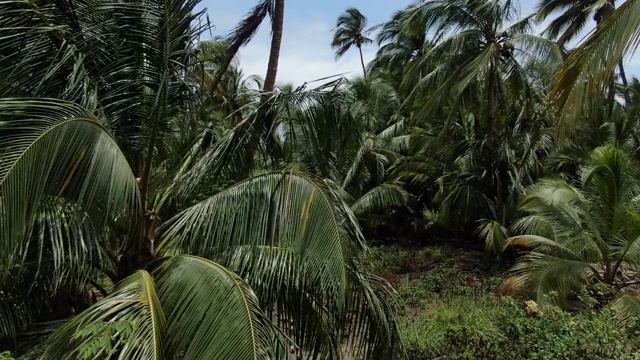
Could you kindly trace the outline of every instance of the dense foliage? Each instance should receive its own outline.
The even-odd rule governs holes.
[[[376,271],[393,281],[398,290],[398,296],[404,307],[400,313],[400,327],[408,358],[417,360],[430,359],[569,359],[636,359],[640,351],[637,323],[622,328],[608,309],[600,310],[595,309],[596,300],[585,293],[581,295],[587,304],[580,312],[569,313],[555,306],[542,307],[534,302],[508,297],[499,298],[492,291],[502,279],[499,275],[490,275],[478,270],[477,263],[480,259],[463,251],[442,247],[424,249],[385,247],[372,252],[371,259]]]
[[[25,359],[337,359],[348,356],[363,359],[428,358],[444,356],[459,358],[623,359],[639,345],[630,340],[640,313],[636,284],[640,255],[640,188],[637,183],[640,154],[640,81],[626,74],[623,60],[637,49],[640,38],[640,1],[541,1],[535,14],[521,14],[516,0],[424,0],[397,11],[387,23],[372,26],[358,9],[350,8],[338,17],[331,44],[338,58],[357,48],[362,65],[362,77],[328,77],[321,86],[277,84],[278,62],[285,19],[285,0],[259,0],[226,38],[202,40],[210,25],[196,0],[4,0],[0,4],[0,346]],[[484,262],[473,262],[474,271],[513,268],[497,281],[488,281],[480,294],[469,293],[451,266],[442,266],[426,257],[417,283],[398,283],[374,266],[367,239],[413,243],[444,242],[485,251]],[[244,75],[236,55],[265,21],[271,24],[270,56],[265,78]],[[597,26],[585,40],[568,49],[592,16]],[[377,43],[379,50],[369,65],[364,62],[362,48]],[[392,282],[409,308],[396,304]],[[496,289],[515,298],[499,299],[488,293]],[[408,262],[389,261],[401,274]],[[537,29],[545,19],[551,24],[540,36]],[[452,255],[435,249],[444,264]],[[535,300],[530,309],[527,316],[523,300]],[[563,311],[582,309],[578,316]]]

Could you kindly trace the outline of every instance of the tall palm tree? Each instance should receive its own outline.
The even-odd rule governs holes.
[[[265,76],[263,90],[266,93],[270,93],[275,89],[280,51],[282,40],[284,20],[285,0],[261,0],[236,26],[226,38],[229,45],[226,56],[223,60],[211,86],[212,92],[215,91],[224,73],[235,57],[242,46],[246,45],[253,37],[257,32],[261,24],[269,16],[271,24],[271,41],[267,72]]]
[[[358,354],[366,358],[392,358],[398,353],[397,330],[385,282],[363,271],[358,262],[368,249],[352,212],[326,185],[298,171],[269,172],[239,183],[220,183],[210,177],[186,177],[196,171],[212,146],[205,145],[208,132],[191,111],[198,105],[192,90],[198,86],[198,61],[193,46],[198,33],[197,1],[62,1],[33,3],[19,0],[1,2],[0,37],[9,50],[1,52],[0,74],[8,81],[0,86],[0,247],[0,341],[25,340],[20,335],[30,323],[49,319],[61,323],[39,347],[30,348],[26,358],[219,359],[287,359],[291,346],[307,358],[338,358],[345,336]],[[71,305],[68,300],[52,310],[49,298],[68,295],[75,299]],[[237,134],[237,126],[218,143]],[[230,164],[216,164],[216,168],[228,168]],[[212,181],[216,186],[197,186]]]
[[[358,49],[364,78],[366,78],[366,69],[363,57],[362,46],[374,43],[368,36],[376,27],[367,27],[367,19],[358,9],[351,7],[346,10],[343,14],[339,16],[336,27],[334,30],[334,37],[331,45],[335,50],[337,59],[341,57],[350,49],[354,46]]]
[[[547,58],[559,63],[562,55],[559,48],[552,41],[530,34],[533,30],[533,20],[530,16],[520,20],[517,3],[512,1],[442,0],[431,0],[420,4],[412,8],[411,12],[423,13],[430,30],[435,32],[436,43],[416,64],[416,71],[406,77],[405,82],[411,83],[414,90],[409,102],[424,91],[432,94],[429,101],[424,103],[418,116],[423,116],[434,107],[450,99],[454,108],[464,103],[476,101],[479,107],[484,107],[485,111],[481,127],[490,137],[499,121],[499,102],[505,93],[503,89],[507,83],[521,87],[523,93],[529,92],[527,75],[524,67],[528,60],[539,58]],[[416,77],[420,79],[415,87]]]
[[[503,290],[531,291],[542,302],[549,302],[547,295],[555,291],[559,296],[556,300],[562,301],[577,293],[585,286],[594,289],[593,294],[603,294],[603,302],[617,296],[621,298],[615,306],[622,310],[631,310],[630,298],[623,296],[623,290],[634,283],[621,274],[623,268],[636,269],[640,261],[640,205],[637,198],[640,191],[636,179],[638,170],[623,150],[610,146],[604,146],[593,151],[590,158],[580,171],[580,179],[577,185],[560,179],[546,179],[528,189],[520,205],[520,210],[528,214],[513,225],[513,230],[521,234],[509,239],[505,247],[524,246],[530,251],[520,259],[512,271],[512,276],[504,285]]]

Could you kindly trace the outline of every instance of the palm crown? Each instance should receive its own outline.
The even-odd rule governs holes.
[[[368,36],[375,28],[367,28],[367,19],[357,8],[349,8],[338,18],[336,27],[334,31],[334,36],[331,45],[335,50],[336,58],[340,58],[350,49],[354,46],[359,50],[360,57],[364,75],[366,78],[366,72],[362,52],[362,46],[374,43]]]

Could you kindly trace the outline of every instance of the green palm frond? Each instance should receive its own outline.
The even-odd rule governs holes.
[[[240,183],[182,212],[169,222],[164,232],[164,247],[214,259],[229,259],[239,246],[274,246],[291,249],[299,260],[306,259],[301,265],[320,280],[324,291],[336,297],[334,304],[340,308],[346,289],[347,265],[351,262],[350,251],[361,251],[364,247],[357,224],[344,216],[331,197],[321,185],[304,175],[296,173],[268,173]]]
[[[537,301],[542,304],[557,303],[561,303],[567,300],[569,296],[580,289],[589,279],[593,274],[587,263],[580,261],[564,259],[539,253],[531,252],[520,259],[510,272],[511,276],[502,286],[503,291],[514,291],[525,292],[529,291],[535,296]],[[557,293],[557,298],[549,298],[548,295],[553,292]]]
[[[544,31],[545,35],[552,39],[557,39],[560,44],[565,44],[575,39],[588,24],[590,19],[590,12],[586,10],[597,0],[580,1],[568,0],[542,0],[538,5],[536,13],[539,20],[543,21],[547,19],[554,13],[561,12],[557,17],[552,20]]]
[[[37,355],[31,358],[46,359],[79,359],[108,358],[115,355],[122,359],[163,359],[163,343],[167,328],[165,317],[153,278],[148,272],[141,270],[120,283],[111,295],[79,315],[54,332]]]
[[[562,136],[567,136],[575,126],[578,119],[600,107],[611,83],[614,79],[614,70],[625,56],[631,54],[637,47],[640,40],[640,1],[634,0],[628,0],[606,18],[599,28],[594,30],[585,42],[570,54],[555,77],[549,98],[558,113],[557,131]]]
[[[408,193],[399,186],[391,184],[382,184],[375,187],[359,198],[351,205],[351,209],[356,216],[363,217],[371,213],[406,206],[408,202]]]
[[[629,294],[622,294],[612,301],[611,306],[613,310],[618,321],[619,321],[624,325],[629,325],[629,326],[637,324],[638,319],[640,315],[640,300],[636,297]]]
[[[157,285],[157,294],[166,317],[167,335],[164,345],[165,357],[169,359],[179,357],[186,359],[272,359],[284,348],[283,339],[276,328],[265,316],[259,305],[255,294],[243,280],[223,267],[211,261],[191,256],[177,256],[162,261],[152,272]]]
[[[89,359],[116,356],[120,359],[221,359],[231,358],[253,360],[282,358],[284,344],[277,330],[260,309],[255,295],[242,279],[221,266],[208,260],[190,256],[176,256],[158,261],[149,272],[140,270],[121,282],[110,296],[97,303],[54,332],[41,349],[28,357],[36,359]]]
[[[268,17],[272,18],[275,12],[275,0],[261,0],[253,7],[231,31],[227,36],[226,41],[229,44],[223,60],[219,66],[211,86],[212,91],[215,91],[219,82],[233,60],[243,46],[250,42],[257,32],[263,21]]]
[[[272,317],[283,326],[305,354],[314,359],[339,353],[339,339],[350,324],[343,321],[348,315],[349,295],[356,283],[358,257],[366,248],[356,220],[347,205],[338,200],[324,185],[300,173],[288,172],[261,175],[233,186],[177,215],[162,232],[163,243],[159,251],[192,253],[218,260],[247,279],[265,308],[272,310]],[[394,339],[380,335],[367,344],[373,349],[381,349]],[[360,300],[373,301],[384,305],[388,300],[385,292],[368,295]],[[377,321],[396,323],[390,312],[385,312],[384,318],[372,319],[371,326],[382,325]],[[365,333],[355,332],[348,335],[361,341]],[[361,313],[371,308],[362,306]]]
[[[3,249],[0,269],[3,274],[24,260],[35,230],[34,226],[51,199],[62,198],[73,208],[77,209],[91,220],[91,225],[97,229],[132,212],[140,206],[137,183],[125,157],[101,121],[85,109],[69,103],[53,100],[1,99],[0,104],[0,147],[2,154],[0,162],[0,210],[2,214],[0,228]],[[58,247],[53,243],[55,264],[66,264],[70,261],[84,262],[85,258],[72,250],[74,245],[67,247]],[[55,231],[62,231],[66,225],[54,224]],[[62,237],[44,236],[48,240],[56,242]],[[46,245],[41,241],[34,247],[42,249]],[[79,249],[82,254],[87,249]]]
[[[509,235],[508,230],[497,221],[483,221],[485,222],[478,227],[478,233],[480,238],[485,239],[486,249],[493,253],[499,253],[504,247],[507,241]]]

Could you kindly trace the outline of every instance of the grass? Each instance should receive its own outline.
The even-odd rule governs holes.
[[[373,249],[370,258],[371,265],[378,274],[388,279],[397,290],[401,306],[400,324],[403,341],[409,359],[415,360],[446,359],[494,359],[499,360],[534,359],[553,360],[560,359],[603,360],[607,359],[640,360],[640,345],[637,329],[620,327],[607,310],[588,309],[580,313],[570,314],[558,308],[547,308],[533,315],[527,312],[524,298],[498,297],[495,291],[503,279],[500,275],[492,275],[482,271],[481,259],[462,251],[442,247],[426,248],[410,248],[388,247]]]

